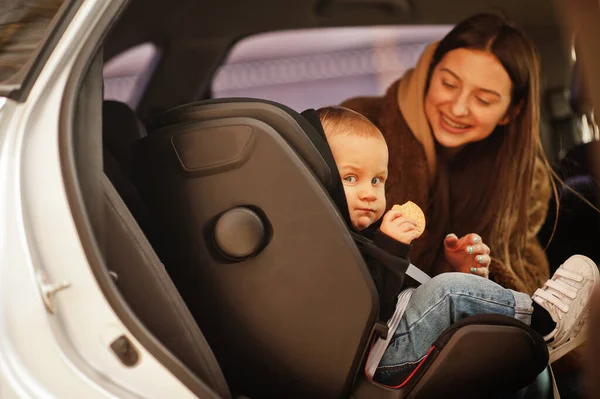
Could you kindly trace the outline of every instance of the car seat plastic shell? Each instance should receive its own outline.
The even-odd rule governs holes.
[[[297,396],[312,397],[317,393],[327,397],[336,397],[349,389],[367,343],[371,336],[377,308],[376,292],[362,258],[345,227],[345,222],[312,171],[289,145],[281,132],[287,129],[290,135],[303,133],[298,124],[283,123],[278,130],[255,118],[222,116],[215,120],[181,123],[152,133],[134,148],[134,156],[140,168],[136,178],[141,194],[163,229],[162,239],[170,247],[164,262],[222,365],[225,375],[234,386],[250,397],[264,394],[289,396],[288,392],[303,392]],[[233,263],[214,255],[214,234],[211,230],[219,216],[230,209],[250,205],[261,211],[274,233],[269,244],[255,256]],[[235,132],[246,127],[252,128],[251,143],[239,145],[248,155],[233,150],[231,159],[204,164],[200,155],[210,153],[226,154]],[[194,152],[180,146],[182,142],[174,137],[181,134],[196,135],[194,142],[204,147]],[[195,163],[194,170],[182,167],[180,151],[187,151],[187,164]],[[276,192],[283,192],[284,199],[279,198]]]

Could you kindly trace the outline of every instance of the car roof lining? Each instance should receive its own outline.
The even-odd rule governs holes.
[[[160,112],[179,104],[210,97],[210,84],[214,73],[237,41],[254,34],[283,30],[325,27],[405,25],[443,25],[454,24],[464,18],[477,12],[496,12],[507,16],[530,33],[540,48],[543,58],[562,50],[561,59],[567,52],[555,45],[561,25],[553,7],[545,0],[500,0],[448,2],[444,0],[414,0],[401,3],[411,4],[407,11],[393,5],[398,4],[398,0],[323,0],[319,1],[293,0],[283,2],[272,0],[256,0],[251,2],[240,0],[224,0],[218,3],[208,3],[195,0],[182,0],[167,8],[162,0],[133,0],[112,33],[105,46],[105,55],[108,59],[140,43],[151,42],[163,50],[163,57],[139,107],[140,116],[146,121],[152,113]],[[546,65],[552,69],[550,86],[563,88],[566,81],[563,65]],[[544,40],[551,44],[539,46]],[[171,88],[178,87],[177,93]]]
[[[217,4],[191,0],[181,0],[167,10],[161,0],[133,0],[108,39],[105,48],[105,57],[108,59],[140,43],[152,42],[161,49],[161,58],[149,82],[137,108],[137,113],[146,124],[157,114],[178,105],[212,97],[211,88],[214,75],[231,50],[240,40],[255,34],[288,30],[333,27],[437,25],[453,24],[474,13],[487,11],[503,14],[527,31],[539,50],[542,67],[542,110],[545,103],[544,91],[569,89],[571,68],[570,43],[562,36],[566,22],[559,18],[553,3],[548,4],[547,0],[532,0],[525,2],[518,0],[466,0],[459,2],[448,2],[444,0],[410,0],[410,9],[404,10],[396,0],[324,0],[317,1],[293,0],[282,2],[271,0],[225,0]],[[542,125],[542,137],[547,152],[552,160],[557,156],[561,142],[557,132],[546,129],[550,124]]]

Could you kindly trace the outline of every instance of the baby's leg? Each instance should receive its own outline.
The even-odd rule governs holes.
[[[441,333],[457,321],[476,314],[497,314],[509,316],[530,324],[533,309],[531,298],[525,294],[506,289],[488,279],[464,273],[444,273],[433,278],[428,282],[418,287],[413,294],[397,329],[378,367],[375,379],[384,383],[391,382],[390,377],[408,376],[429,350],[432,344]]]

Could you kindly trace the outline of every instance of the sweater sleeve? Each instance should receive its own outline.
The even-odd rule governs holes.
[[[380,230],[377,230],[374,239],[374,244],[379,248],[387,252],[396,257],[401,258],[409,263],[409,253],[412,247],[412,244],[405,244],[387,235]]]
[[[490,266],[490,271],[496,282],[508,288],[523,292],[531,295],[538,288],[542,286],[549,277],[549,265],[545,252],[538,240],[537,235],[547,215],[551,196],[551,187],[549,175],[541,160],[537,158],[534,168],[534,174],[528,213],[528,228],[524,251],[511,251],[510,258],[510,269],[495,258]],[[515,236],[511,241],[515,242],[519,239]]]

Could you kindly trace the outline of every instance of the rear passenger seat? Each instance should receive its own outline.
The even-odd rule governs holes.
[[[131,175],[133,167],[131,153],[131,145],[147,135],[145,127],[138,118],[133,110],[123,103],[115,101],[103,101],[103,150],[104,172],[114,187],[161,259],[161,242],[158,230],[147,208],[131,180]]]

